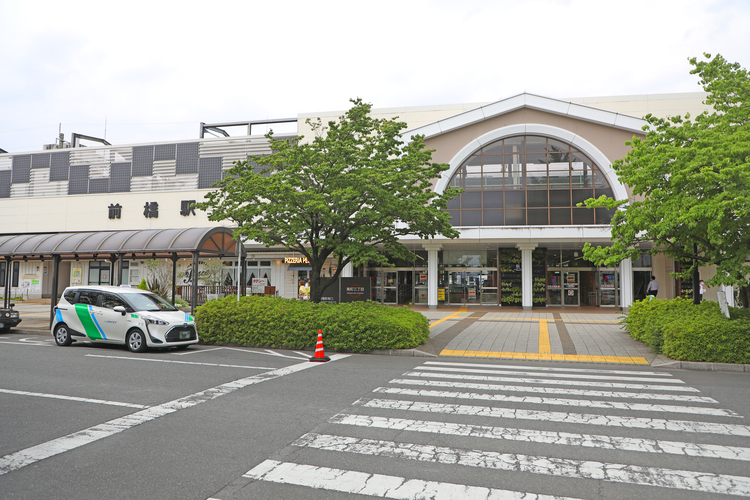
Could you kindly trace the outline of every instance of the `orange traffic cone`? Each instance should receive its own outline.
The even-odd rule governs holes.
[[[324,362],[331,361],[329,357],[325,356],[324,351],[322,336],[322,330],[319,330],[317,340],[316,348],[314,356],[309,359],[309,361],[314,362]]]

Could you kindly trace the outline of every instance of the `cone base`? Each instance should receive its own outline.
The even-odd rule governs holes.
[[[330,361],[330,358],[328,356],[325,356],[321,357],[312,357],[308,360],[311,362],[325,362]]]

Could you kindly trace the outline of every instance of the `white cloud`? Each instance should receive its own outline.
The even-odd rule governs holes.
[[[73,131],[101,137],[106,132],[108,140],[118,144],[197,137],[199,122],[233,121],[293,117],[299,113],[347,109],[349,98],[359,96],[379,107],[495,101],[525,91],[555,97],[568,97],[700,91],[696,77],[689,74],[688,57],[717,52],[747,67],[750,51],[746,33],[750,9],[743,1],[664,0],[613,2],[579,0],[497,1],[305,1],[269,2],[228,1],[212,4],[190,1],[73,2],[27,1],[0,0],[2,77],[0,83],[0,148],[13,152],[36,150],[55,139],[59,122],[67,136]]]

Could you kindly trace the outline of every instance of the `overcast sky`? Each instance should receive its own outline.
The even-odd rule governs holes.
[[[44,143],[54,143],[60,126],[68,141],[72,132],[101,137],[118,144],[198,138],[200,122],[221,122],[296,117],[298,113],[347,109],[349,98],[360,97],[377,108],[407,106],[491,102],[525,92],[556,98],[702,91],[687,59],[709,52],[750,67],[750,0],[649,0],[429,1],[425,0],[333,1],[194,1],[188,0],[70,1],[0,0],[0,148],[12,153],[40,150]]]

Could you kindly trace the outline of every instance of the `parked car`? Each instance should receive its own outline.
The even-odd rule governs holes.
[[[0,333],[4,333],[8,332],[11,328],[16,327],[22,320],[18,311],[14,309],[14,303],[10,303],[8,308],[0,308]]]
[[[196,330],[194,317],[176,308],[161,297],[151,292],[135,288],[106,286],[77,286],[66,288],[54,311],[54,318],[51,330],[57,345],[66,347],[77,340],[82,340],[100,343],[123,344],[132,352],[144,352],[148,347],[165,348],[172,347],[185,348],[199,341]]]

